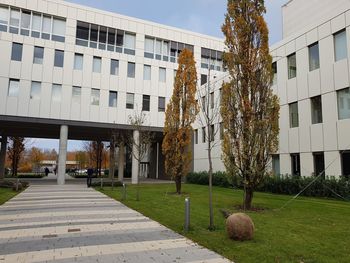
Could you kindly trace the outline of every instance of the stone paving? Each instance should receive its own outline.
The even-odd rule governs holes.
[[[154,221],[110,198],[82,184],[58,186],[58,185],[37,184],[30,187],[0,207],[0,262],[120,262],[134,262],[138,263],[159,262],[192,262],[225,263],[230,261],[213,252],[198,245]]]

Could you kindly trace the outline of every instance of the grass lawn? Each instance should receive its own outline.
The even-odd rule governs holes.
[[[213,250],[238,263],[257,262],[350,262],[350,203],[345,202],[312,198],[299,198],[291,203],[284,209],[278,209],[292,197],[262,193],[255,193],[253,201],[255,206],[267,208],[263,211],[247,213],[253,218],[255,226],[255,235],[253,241],[239,242],[230,240],[226,235],[225,228],[225,220],[220,211],[221,207],[235,212],[235,205],[241,204],[243,191],[214,187],[213,193],[216,231],[211,232],[207,230],[209,221],[208,216],[208,191],[206,186],[184,184],[183,188],[184,196],[170,194],[175,191],[175,186],[170,184],[152,185],[140,185],[140,201],[135,201],[135,186],[128,186],[127,200],[122,202],[132,208],[208,248]],[[183,233],[184,211],[184,200],[188,195],[191,199],[191,223],[192,229],[187,233]],[[121,200],[121,188],[115,188],[113,192],[110,187],[100,191],[117,200]]]
[[[6,188],[1,188],[0,186],[0,205],[1,205],[18,194],[20,192],[13,191],[12,189]]]

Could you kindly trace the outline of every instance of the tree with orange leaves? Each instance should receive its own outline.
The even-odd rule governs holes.
[[[278,123],[279,115],[279,102],[277,96],[273,94],[271,84],[273,76],[272,71],[272,59],[269,53],[268,29],[263,16],[266,11],[263,0],[228,0],[226,17],[222,29],[226,38],[225,43],[228,51],[224,53],[223,59],[230,76],[229,82],[224,83],[222,89],[222,100],[221,113],[224,125],[224,142],[222,147],[224,163],[229,174],[237,174],[241,177],[244,188],[243,209],[251,209],[254,190],[268,174],[268,167],[273,153],[277,150],[279,127]]]
[[[189,49],[184,49],[179,56],[179,64],[175,79],[173,93],[166,110],[165,117],[164,138],[162,146],[162,150],[165,157],[165,172],[175,181],[177,194],[181,194],[181,178],[187,175],[192,158],[192,154],[190,148],[192,133],[192,124],[194,121],[198,112],[197,105],[195,98],[197,83],[197,75],[193,53]]]

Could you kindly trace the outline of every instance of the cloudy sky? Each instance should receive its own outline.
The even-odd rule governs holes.
[[[227,0],[178,0],[174,1],[164,0],[67,0],[71,2],[122,14],[163,24],[193,31],[218,37],[223,37],[220,28],[223,22],[224,16],[226,9]],[[288,0],[265,0],[267,12],[265,17],[270,31],[270,44],[274,44],[281,39],[282,31],[282,27],[281,6]],[[54,148],[58,149],[58,140],[39,140],[35,139],[34,143],[37,147],[50,149]],[[81,143],[76,141],[69,141],[68,146],[69,150],[75,150],[80,148]]]

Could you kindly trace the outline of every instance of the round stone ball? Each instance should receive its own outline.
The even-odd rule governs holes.
[[[228,235],[230,238],[235,240],[242,241],[249,240],[253,239],[254,231],[254,226],[253,222],[249,216],[243,213],[236,213],[229,216],[226,221],[226,227]]]

